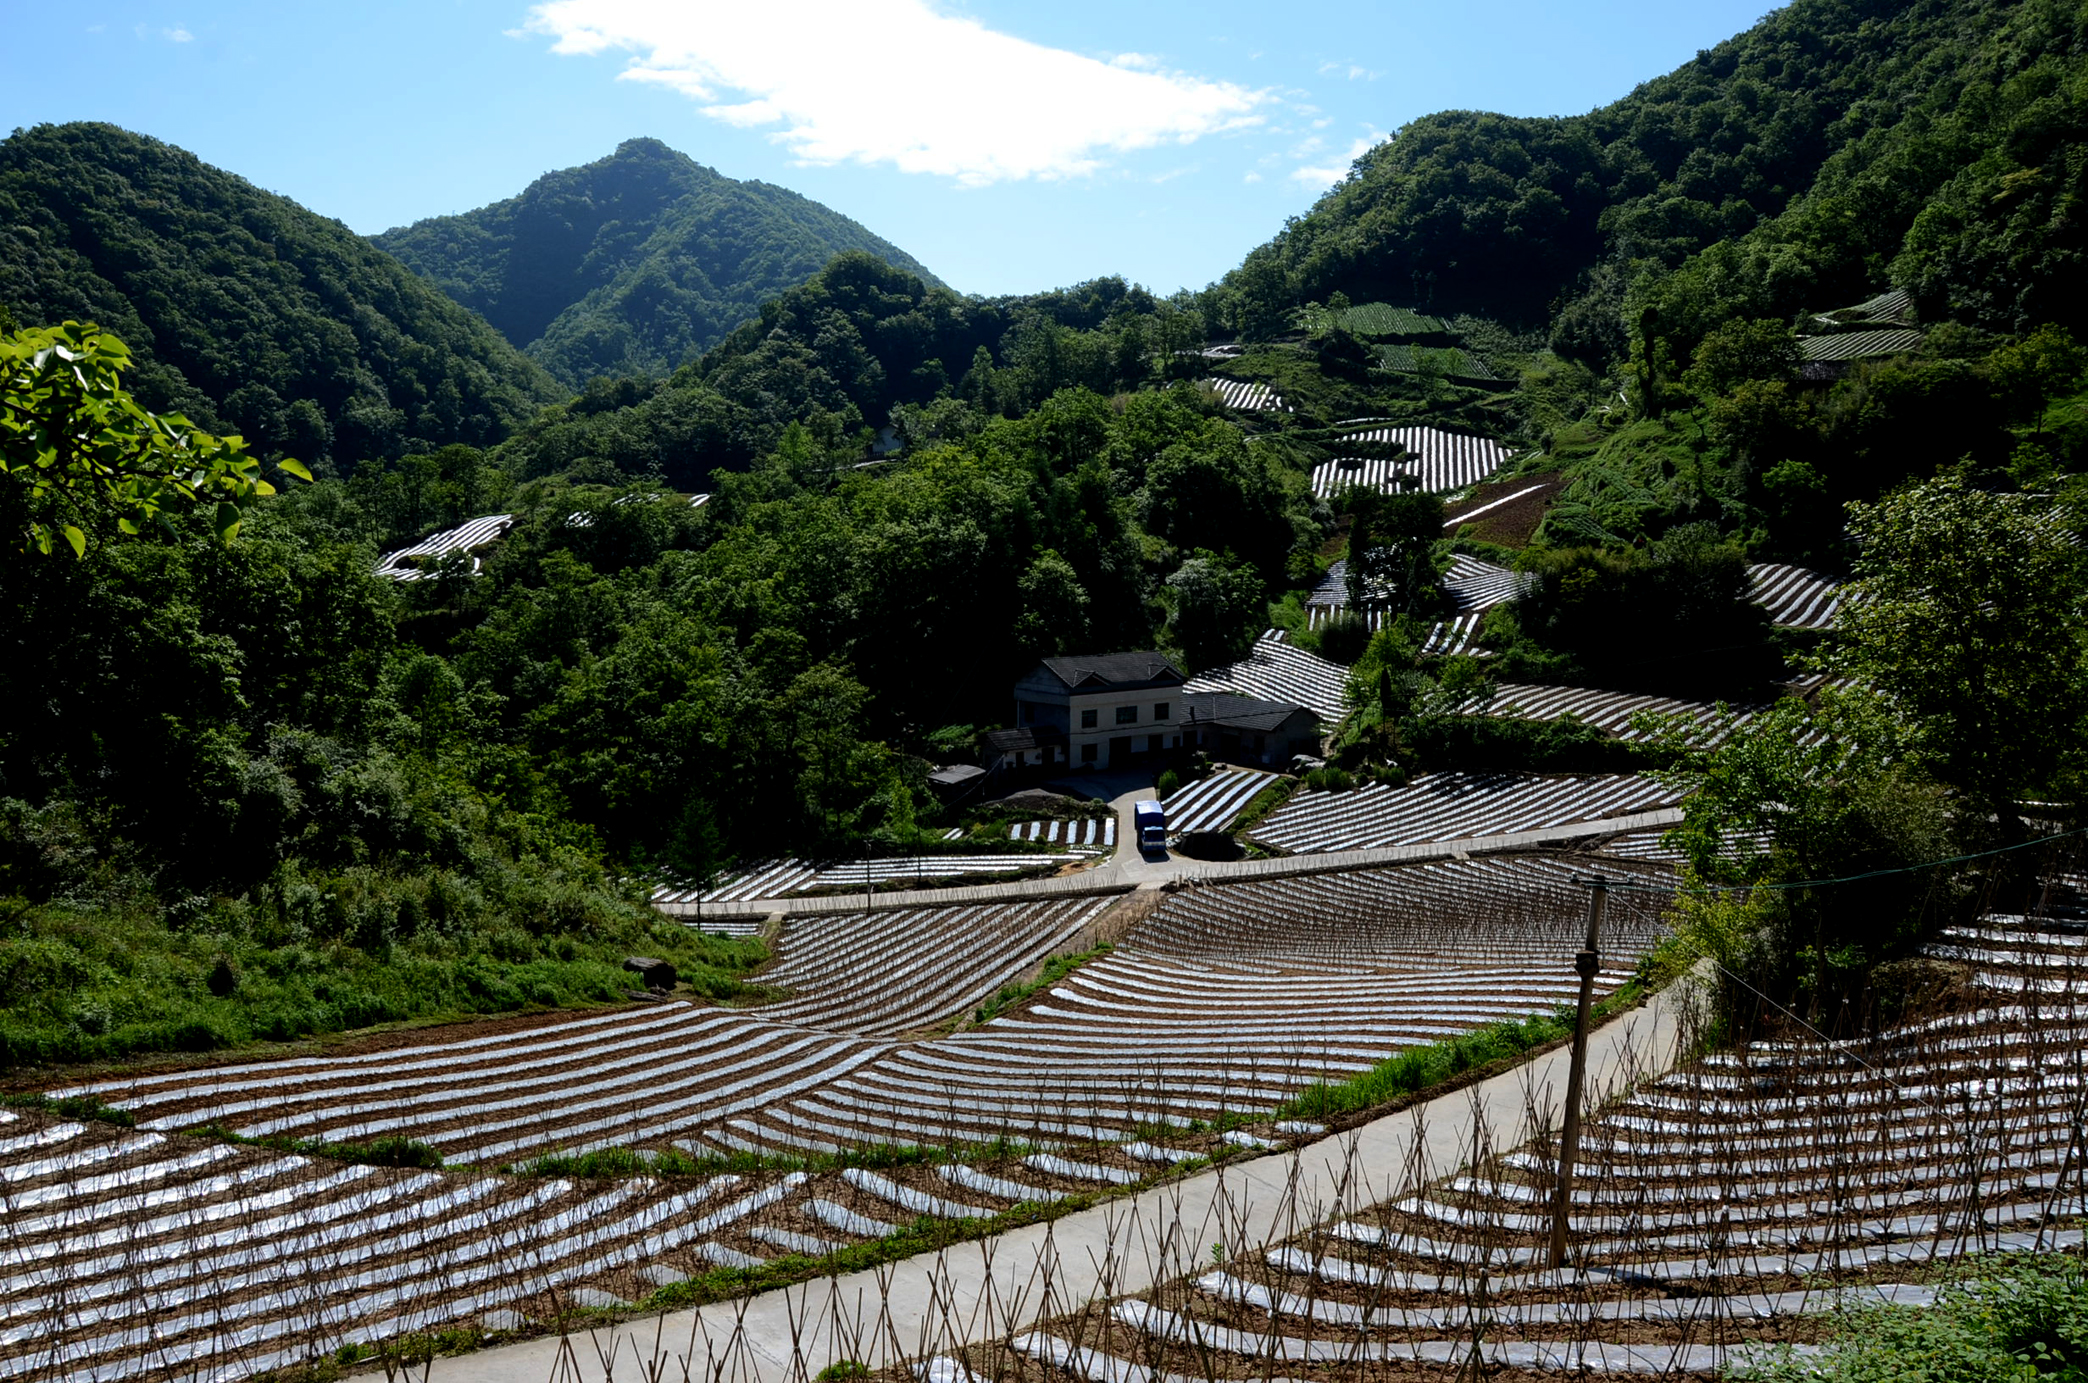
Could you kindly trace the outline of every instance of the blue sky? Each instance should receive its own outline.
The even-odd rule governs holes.
[[[909,251],[960,291],[1029,292],[1115,272],[1162,292],[1212,281],[1321,194],[1361,148],[1430,110],[1472,107],[1525,115],[1577,113],[1609,101],[1757,20],[1764,0],[1581,0],[1577,3],[1125,3],[976,0],[435,0],[341,4],[204,0],[71,6],[0,0],[0,130],[48,121],[101,119],[162,138],[366,233],[511,196],[542,172],[600,158],[624,138],[650,134],[730,176],[779,183],[838,209]]]

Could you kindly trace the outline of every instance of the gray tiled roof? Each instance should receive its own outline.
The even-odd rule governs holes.
[[[1185,678],[1169,659],[1154,650],[1110,654],[1044,658],[1042,666],[1069,688],[1076,691],[1133,690],[1155,687],[1179,685]]]

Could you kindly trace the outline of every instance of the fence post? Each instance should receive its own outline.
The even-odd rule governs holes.
[[[1582,1088],[1585,1081],[1588,1027],[1594,980],[1600,969],[1599,936],[1609,881],[1599,874],[1585,881],[1590,887],[1585,947],[1575,955],[1575,967],[1580,979],[1577,1009],[1558,1160],[1556,1198],[1550,1245],[1550,1265],[1555,1269],[1565,1265],[1574,1173],[1579,1143]]]

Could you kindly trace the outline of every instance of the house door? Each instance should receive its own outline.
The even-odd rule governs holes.
[[[1109,740],[1109,759],[1111,766],[1120,766],[1127,762],[1131,755],[1132,738],[1128,737],[1120,737]]]

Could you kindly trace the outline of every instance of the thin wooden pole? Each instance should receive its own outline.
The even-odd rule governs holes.
[[[1601,923],[1606,903],[1608,880],[1598,875],[1587,881],[1590,887],[1585,946],[1575,957],[1575,967],[1580,979],[1578,1002],[1559,1153],[1555,1209],[1550,1243],[1550,1263],[1554,1269],[1564,1266],[1567,1256],[1567,1242],[1573,1183],[1579,1141],[1582,1092],[1586,1070],[1588,1028],[1593,984],[1600,968],[1599,945]]]

